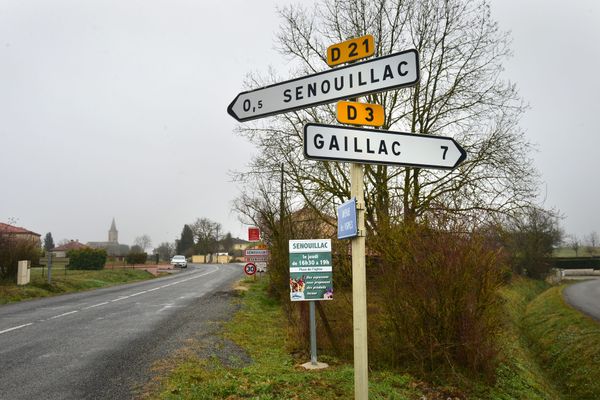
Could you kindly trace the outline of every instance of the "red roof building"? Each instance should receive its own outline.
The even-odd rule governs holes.
[[[41,235],[37,233],[28,230],[24,228],[18,227],[0,222],[0,235],[8,235],[13,238],[17,239],[28,240],[34,242],[40,242]]]
[[[56,257],[66,257],[68,252],[71,250],[77,250],[91,247],[82,243],[77,240],[72,240],[55,248],[49,251]]]
[[[54,248],[50,251],[55,252],[60,252],[58,251],[67,252],[71,250],[76,250],[84,248],[88,248],[91,247],[86,245],[82,243],[81,243],[77,240],[71,240],[69,242]]]

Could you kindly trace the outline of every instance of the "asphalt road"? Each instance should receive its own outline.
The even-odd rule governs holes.
[[[564,289],[563,294],[566,301],[575,308],[590,316],[600,322],[600,279],[594,279],[568,286]]]
[[[178,348],[190,337],[196,335],[211,335],[215,330],[215,322],[228,317],[234,311],[231,299],[231,287],[243,274],[240,265],[190,265],[188,270],[165,278],[85,292],[0,306],[0,399],[14,400],[23,399],[130,399],[151,377],[150,368],[154,362],[165,357]]]

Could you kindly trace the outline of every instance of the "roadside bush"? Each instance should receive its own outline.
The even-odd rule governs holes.
[[[102,249],[82,248],[84,249],[71,250],[66,254],[69,259],[69,269],[92,270],[99,270],[103,269],[107,259],[107,255],[106,250]]]
[[[381,257],[379,278],[377,282],[380,312],[379,321],[382,332],[375,333],[381,338],[389,337],[383,347],[378,349],[380,357],[385,358],[394,365],[411,365],[424,373],[461,370],[493,376],[496,366],[497,345],[496,340],[500,328],[501,312],[497,290],[502,284],[503,274],[507,269],[504,252],[477,233],[459,233],[422,226],[397,226],[373,238],[372,244]]]
[[[26,240],[16,239],[7,234],[0,233],[0,280],[12,281],[16,281],[18,266],[18,261],[24,260],[28,260],[32,262],[32,265],[37,265],[41,252],[36,243]]]
[[[127,255],[125,259],[127,264],[131,265],[140,264],[145,264],[147,259],[147,253],[141,252],[132,252],[128,254]]]
[[[544,279],[553,266],[552,255],[554,247],[562,241],[563,234],[558,224],[558,218],[554,212],[537,208],[531,208],[523,211],[522,215],[506,222],[504,227],[497,229],[499,236],[511,255],[510,263],[514,272],[536,279]]]

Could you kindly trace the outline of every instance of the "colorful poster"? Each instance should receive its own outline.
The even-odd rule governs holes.
[[[333,300],[331,243],[331,239],[309,239],[307,240],[289,240],[290,287],[290,297],[292,301]]]

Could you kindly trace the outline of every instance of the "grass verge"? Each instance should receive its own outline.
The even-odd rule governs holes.
[[[31,281],[28,285],[18,286],[14,283],[0,282],[0,304],[4,304],[14,302],[35,298],[52,296],[66,293],[86,290],[150,279],[154,276],[146,271],[136,270],[114,269],[116,270],[68,270],[65,275],[64,271],[53,273],[52,278],[52,284],[47,284],[47,276],[42,276],[41,271],[32,270]]]
[[[600,399],[600,368],[598,364],[600,360],[600,327],[598,323],[566,304],[562,295],[564,286],[550,288],[530,303],[523,321],[525,330],[534,344],[534,349],[551,377],[556,380],[566,399]]]
[[[259,399],[263,400],[278,399],[317,399],[353,398],[353,368],[330,357],[319,356],[319,361],[330,363],[330,368],[318,371],[307,371],[298,365],[305,361],[294,360],[286,350],[287,335],[281,308],[266,296],[264,281],[255,282],[247,281],[243,283],[250,289],[242,292],[242,307],[232,320],[224,325],[223,336],[239,347],[239,356],[225,361],[218,357],[201,358],[189,352],[184,359],[177,359],[175,367],[161,382],[161,388],[145,397],[155,399]],[[385,372],[371,371],[370,376],[370,399],[418,399],[422,394],[413,378],[407,375]]]
[[[480,380],[465,380],[458,385],[463,397],[446,396],[444,392],[399,371],[373,370],[369,372],[370,399],[444,399],[448,398],[502,400],[596,399],[600,390],[600,369],[594,366],[600,359],[600,330],[595,323],[563,303],[559,288],[552,288],[543,282],[519,278],[500,291],[505,313],[504,330],[500,335],[501,361],[497,370],[495,383],[488,384]],[[289,353],[291,341],[280,306],[266,296],[265,283],[246,281],[240,298],[241,308],[231,321],[222,326],[224,339],[233,343],[238,350],[224,357],[218,349],[212,356],[199,357],[199,351],[184,351],[169,362],[157,386],[145,394],[144,399],[262,399],[312,399],[353,398],[353,367],[330,356],[319,355],[319,360],[331,364],[329,369],[318,371],[306,371],[298,365],[307,360],[296,360]]]
[[[503,302],[503,309],[505,313],[503,323],[504,329],[499,338],[501,350],[501,360],[496,372],[496,383],[491,387],[479,387],[478,397],[482,399],[507,400],[517,399],[528,400],[543,400],[560,398],[553,384],[549,382],[548,378],[538,363],[535,354],[531,351],[529,342],[523,335],[523,320],[528,304],[548,288],[547,283],[517,277],[510,285],[503,287],[500,291],[500,295]]]

